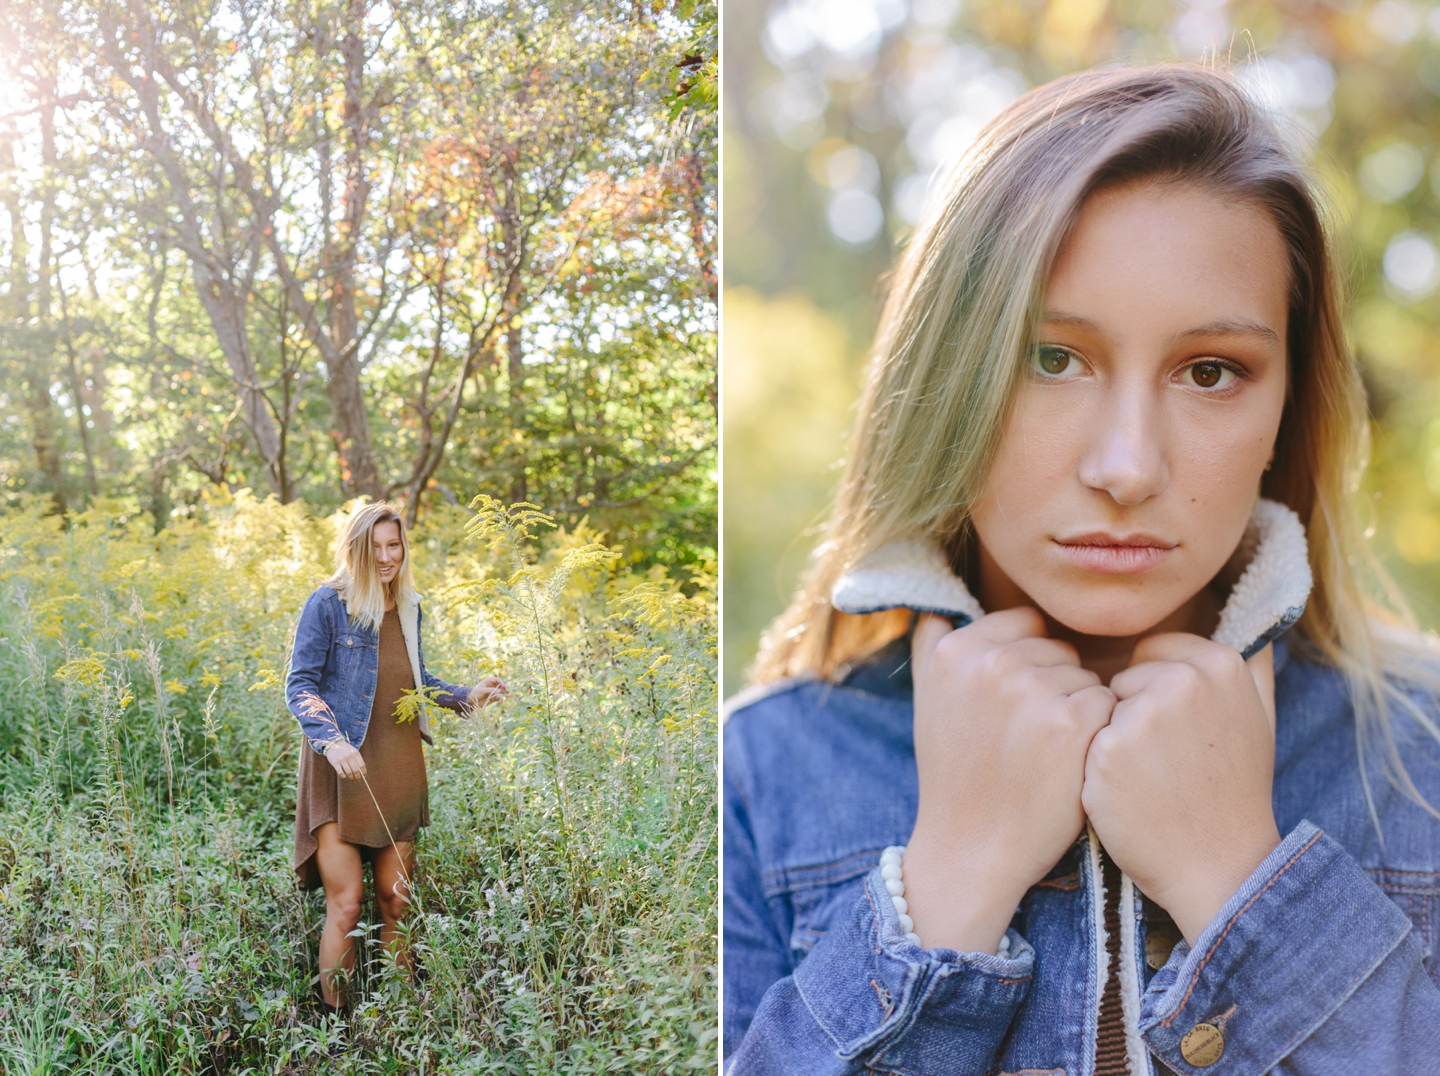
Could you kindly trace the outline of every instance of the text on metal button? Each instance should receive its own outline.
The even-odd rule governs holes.
[[[1207,1067],[1219,1060],[1224,1050],[1224,1038],[1220,1029],[1213,1024],[1199,1023],[1190,1029],[1183,1038],[1180,1047],[1182,1056],[1186,1062],[1195,1067]]]

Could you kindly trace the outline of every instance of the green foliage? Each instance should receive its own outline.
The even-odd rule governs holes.
[[[703,113],[718,112],[719,89],[718,68],[718,3],[713,0],[677,0],[674,13],[681,21],[693,25],[693,30],[671,75],[672,93],[670,100],[670,119],[675,121],[688,109]]]
[[[714,566],[702,566],[682,591],[659,566],[637,576],[587,528],[557,529],[529,506],[476,500],[477,515],[443,510],[414,534],[415,571],[426,601],[426,654],[432,669],[457,682],[502,674],[513,693],[468,719],[443,710],[428,757],[433,824],[419,835],[416,903],[405,929],[427,979],[413,984],[380,947],[375,909],[364,913],[349,1015],[323,1018],[314,994],[321,896],[297,890],[290,864],[299,729],[285,707],[279,681],[299,605],[324,573],[335,521],[242,492],[158,533],[113,503],[59,521],[40,500],[5,516],[0,558],[0,1072],[13,1073],[389,1072],[494,1073],[672,1072],[714,1066],[717,944]]]
[[[18,97],[0,132],[0,504],[45,491],[58,511],[106,496],[131,496],[160,525],[201,509],[203,490],[256,487],[327,510],[358,493],[403,502],[413,518],[474,488],[538,504],[570,527],[586,518],[635,563],[694,568],[715,549],[716,347],[715,110],[671,116],[676,64],[697,41],[714,69],[714,2],[679,12],[610,0],[289,4],[283,0],[117,4],[105,0],[21,1],[0,6],[0,76]]]

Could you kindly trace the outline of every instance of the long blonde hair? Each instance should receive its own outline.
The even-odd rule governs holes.
[[[345,522],[334,554],[334,573],[323,582],[334,589],[342,599],[352,622],[369,630],[378,630],[383,621],[388,598],[399,604],[409,604],[415,600],[416,594],[411,564],[411,550],[403,516],[388,502],[374,502],[357,507]],[[373,550],[373,530],[377,524],[394,521],[399,528],[404,556],[395,577],[387,584],[380,580]]]
[[[993,121],[935,198],[894,269],[829,530],[793,603],[767,630],[752,675],[757,683],[800,674],[831,677],[906,631],[908,612],[847,615],[830,606],[830,589],[845,570],[890,539],[920,537],[941,543],[963,577],[970,556],[968,513],[984,482],[1020,378],[1052,263],[1089,195],[1134,180],[1195,185],[1269,211],[1288,249],[1290,271],[1289,384],[1272,466],[1262,482],[1262,495],[1289,505],[1306,524],[1314,590],[1296,632],[1317,657],[1345,670],[1358,717],[1361,752],[1377,738],[1399,787],[1423,803],[1397,752],[1386,701],[1403,706],[1438,739],[1440,730],[1385,674],[1440,689],[1433,656],[1411,632],[1377,632],[1366,590],[1388,596],[1390,622],[1413,629],[1413,619],[1365,541],[1352,501],[1369,445],[1363,384],[1343,342],[1338,284],[1319,204],[1304,168],[1292,157],[1272,123],[1227,74],[1194,65],[1094,70],[1053,81],[1024,95]]]

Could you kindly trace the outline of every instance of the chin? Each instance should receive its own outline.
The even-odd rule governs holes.
[[[1120,638],[1138,636],[1150,630],[1170,616],[1183,603],[1158,600],[1151,596],[1142,597],[1131,591],[1104,595],[1090,594],[1074,594],[1056,595],[1056,600],[1036,602],[1044,613],[1071,631],[1085,635]]]

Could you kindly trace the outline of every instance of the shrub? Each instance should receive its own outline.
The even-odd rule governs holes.
[[[436,746],[428,751],[433,825],[420,833],[416,903],[405,929],[426,978],[415,984],[379,946],[373,904],[365,914],[348,1016],[323,1019],[314,998],[322,897],[297,890],[290,864],[299,729],[281,693],[287,652],[300,604],[327,571],[336,522],[242,492],[156,534],[114,502],[58,521],[38,505],[6,515],[0,555],[0,1072],[47,1072],[670,1072],[715,1064],[716,932],[715,631],[713,574],[698,573],[683,590],[659,569],[633,576],[584,524],[567,534],[531,508],[486,500],[438,515],[414,535],[415,573],[426,600],[426,664],[450,681],[501,673],[513,695],[470,719],[436,713]]]

